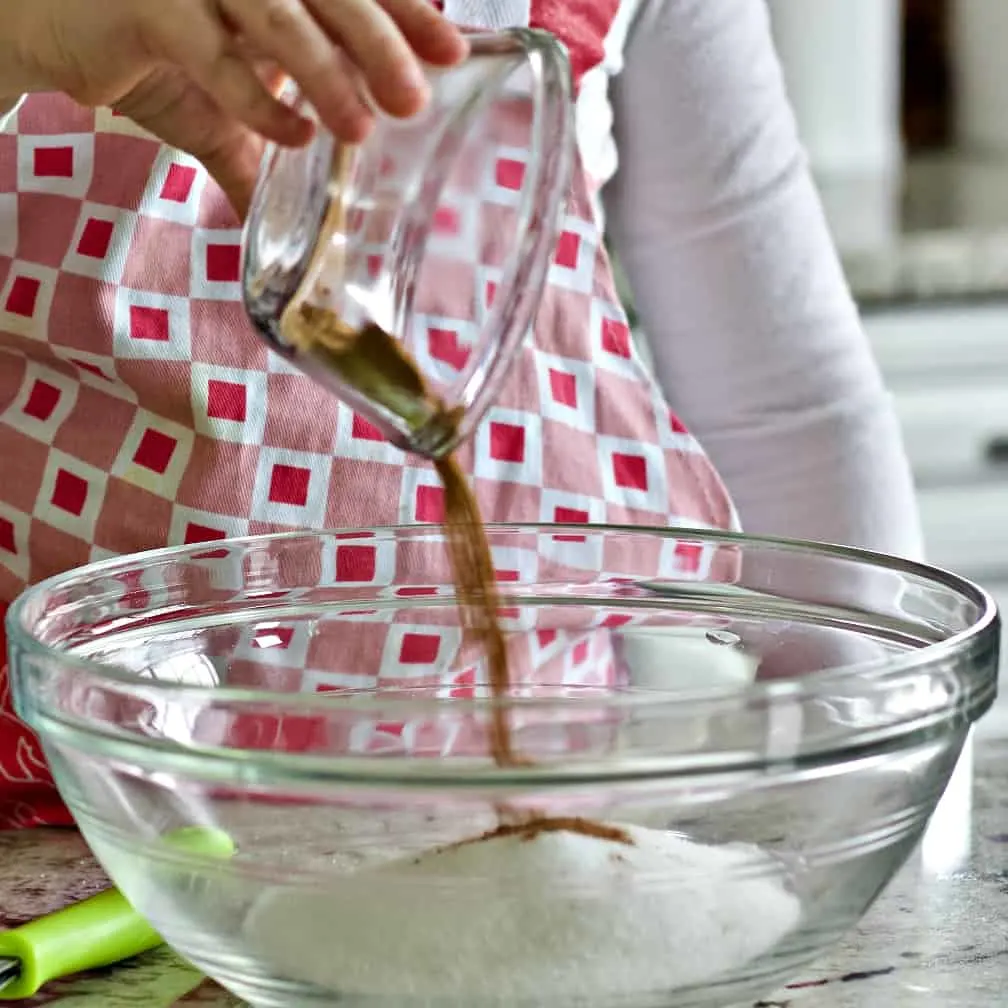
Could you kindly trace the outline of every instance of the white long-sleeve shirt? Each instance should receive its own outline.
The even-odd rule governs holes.
[[[610,39],[608,59],[583,88],[579,118],[582,151],[593,173],[608,182],[604,194],[608,228],[630,283],[664,391],[721,470],[747,531],[846,543],[907,555],[921,553],[921,539],[912,483],[896,416],[842,273],[795,125],[763,0],[624,0]]]

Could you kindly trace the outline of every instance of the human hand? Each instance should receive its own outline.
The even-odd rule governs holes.
[[[169,143],[193,154],[215,175],[240,213],[246,209],[264,140],[297,147],[312,136],[312,124],[276,98],[276,85],[287,75],[294,79],[325,125],[344,141],[357,142],[366,136],[373,115],[360,95],[362,83],[383,112],[404,118],[421,110],[428,93],[421,62],[449,67],[463,58],[467,49],[462,35],[425,0],[88,0],[6,0],[1,35],[12,31],[24,90],[58,90],[86,106],[112,106]]]

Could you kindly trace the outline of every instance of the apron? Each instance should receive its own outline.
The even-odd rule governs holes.
[[[157,547],[278,531],[439,522],[442,494],[432,468],[385,443],[367,422],[274,356],[251,331],[242,309],[238,279],[240,226],[221,193],[194,159],[164,146],[110,110],[85,110],[57,95],[29,96],[0,141],[0,486],[0,609],[31,583],[94,560]],[[516,360],[499,400],[461,453],[487,522],[580,522],[720,529],[736,526],[732,504],[708,458],[671,409],[637,354],[592,209],[593,187],[579,166],[534,332]],[[0,676],[0,829],[72,822],[56,795],[37,740],[15,717],[5,669]],[[501,14],[490,28],[527,22],[550,30],[568,45],[577,81],[599,63],[618,0],[486,4],[462,0],[447,12],[464,23],[476,7]],[[541,648],[536,634],[515,637],[517,678],[605,684],[621,673],[603,632]],[[416,667],[444,668],[439,632],[371,622],[353,656],[355,668],[376,668],[375,681],[416,680]],[[439,312],[430,314],[425,348],[431,366],[457,367],[469,318],[458,317],[449,286]],[[592,566],[583,542],[557,540],[545,558],[534,549],[494,555],[502,580],[534,578],[546,561]],[[363,585],[386,584],[396,567],[365,541],[338,550],[334,576]],[[296,662],[298,689],[329,690],[345,686],[339,657],[305,648]],[[655,573],[706,577],[713,558],[688,543],[672,543],[655,562]],[[521,151],[502,151],[482,199],[492,208],[507,204],[522,168]],[[481,688],[479,663],[453,669],[444,684],[456,696]],[[355,750],[389,745],[387,724],[352,740]],[[259,744],[276,743],[281,731],[254,729]],[[254,659],[232,677],[263,677]],[[408,737],[402,726],[392,726],[392,741]]]

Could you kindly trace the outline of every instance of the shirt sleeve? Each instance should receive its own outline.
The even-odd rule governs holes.
[[[621,166],[604,195],[611,240],[625,270],[654,359],[656,374],[674,408],[702,442],[727,484],[747,531],[842,543],[912,556],[921,552],[919,523],[909,468],[894,410],[844,278],[797,133],[774,48],[765,0],[645,0],[627,42],[625,68],[613,83],[612,97]]]

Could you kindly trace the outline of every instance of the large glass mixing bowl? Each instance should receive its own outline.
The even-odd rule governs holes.
[[[851,550],[714,533],[543,525],[490,529],[511,656],[512,695],[496,703],[488,697],[481,658],[462,641],[442,536],[431,527],[268,537],[168,550],[103,562],[28,590],[8,613],[11,671],[17,708],[41,736],[62,794],[111,877],[179,952],[241,997],[257,1006],[552,1006],[662,1008],[739,1003],[773,990],[855,924],[913,849],[945,788],[970,728],[995,697],[999,623],[991,598],[955,575]],[[231,833],[238,851],[227,861],[188,854],[162,839],[184,826],[213,826]],[[491,715],[506,717],[521,765],[498,768],[486,754]],[[575,823],[567,829],[492,834],[502,816],[514,823],[522,813]],[[583,825],[609,828],[610,835],[586,835]]]

